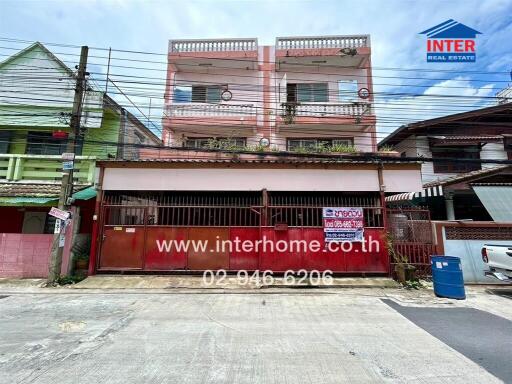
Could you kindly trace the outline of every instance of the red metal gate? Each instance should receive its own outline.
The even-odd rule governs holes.
[[[392,246],[391,259],[391,264],[394,265],[400,262],[405,262],[415,266],[420,275],[431,275],[431,264],[430,259],[434,249],[434,244],[432,226],[429,210],[417,208],[387,209],[388,229],[388,246]]]
[[[156,271],[221,269],[230,270],[271,270],[275,272],[304,269],[309,270],[331,270],[338,273],[388,273],[389,267],[383,218],[383,212],[378,196],[370,194],[300,193],[285,192],[272,194],[260,193],[155,193],[150,194],[118,193],[106,194],[101,209],[102,234],[97,266],[99,271],[124,270]],[[365,217],[365,241],[374,240],[374,246],[370,249],[365,249],[362,243],[354,243],[352,249],[331,251],[325,247],[321,208],[326,206],[362,206]],[[307,245],[316,240],[320,245],[318,250],[300,249],[284,252],[277,249],[263,248],[261,243],[259,249],[223,248],[218,244],[239,244],[248,241],[253,244],[265,241],[269,244],[300,242]],[[195,248],[191,245],[208,242],[207,249]],[[187,248],[176,249],[177,243],[188,244]],[[166,247],[172,243],[173,248]]]

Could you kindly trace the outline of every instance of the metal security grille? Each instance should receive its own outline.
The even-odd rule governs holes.
[[[296,227],[323,227],[322,207],[363,207],[365,227],[383,227],[383,213],[378,194],[295,192],[272,192],[267,195],[263,192],[129,192],[107,192],[104,197],[103,207],[104,211],[104,225],[111,226],[121,225],[174,226],[249,227],[285,225]]]
[[[160,193],[156,192],[152,194],[137,194],[111,193],[105,196],[106,225],[135,225],[162,226],[260,226],[259,208],[262,198],[260,193],[238,193],[216,192],[205,193],[201,192],[190,192]]]
[[[434,249],[432,229],[429,210],[423,209],[392,209],[387,211],[388,229],[388,243],[392,264],[396,264],[401,262],[405,262],[416,267],[420,275],[427,275],[431,274],[430,259]]]
[[[378,194],[366,193],[367,194],[326,192],[275,192],[269,193],[268,220],[268,225],[274,226],[278,224],[284,223],[290,226],[315,227],[323,227],[322,212],[323,207],[362,207],[365,220],[365,227],[383,227],[382,211]]]

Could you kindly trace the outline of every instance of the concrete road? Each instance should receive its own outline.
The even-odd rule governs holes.
[[[127,293],[111,294],[105,293],[13,294],[0,299],[0,383],[308,383],[493,383],[501,381],[480,366],[424,330],[381,301],[381,290],[355,291],[345,290],[325,292],[235,293],[214,294],[210,293],[168,294]]]

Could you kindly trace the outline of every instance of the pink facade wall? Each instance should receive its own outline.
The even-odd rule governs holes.
[[[4,277],[9,278],[46,278],[48,275],[49,262],[54,234],[35,234],[13,233],[0,233],[0,278]],[[71,271],[70,259],[72,242],[75,222],[72,220],[66,230],[62,260],[61,275],[68,275]],[[72,207],[72,212],[76,213],[76,207]]]
[[[47,277],[48,273],[49,257],[53,238],[53,234],[28,234],[0,233],[0,277],[24,278],[42,278]]]
[[[285,125],[281,117],[282,103],[286,102],[286,83],[328,82],[329,90],[329,100],[326,104],[350,103],[350,100],[340,100],[338,93],[338,80],[356,80],[359,88],[369,88],[371,96],[368,100],[358,99],[358,102],[373,102],[373,87],[371,77],[370,48],[359,48],[358,52],[364,57],[362,63],[360,57],[352,64],[342,68],[335,65],[324,68],[320,66],[312,66],[309,60],[304,61],[304,66],[298,65],[279,67],[276,63],[277,52],[273,46],[260,46],[246,67],[235,59],[239,52],[210,52],[213,57],[229,59],[219,61],[209,60],[202,52],[182,54],[170,53],[167,77],[166,107],[174,106],[173,93],[174,85],[210,84],[227,85],[233,96],[230,101],[221,101],[220,104],[230,105],[251,104],[254,108],[253,112],[221,116],[211,111],[210,105],[205,113],[201,113],[201,103],[197,107],[199,111],[196,116],[164,118],[164,141],[166,145],[181,146],[186,137],[245,137],[249,146],[257,145],[262,137],[270,139],[271,149],[285,151],[288,138],[353,138],[354,144],[359,151],[368,152],[376,151],[376,123],[373,109],[367,112],[356,120],[355,115],[337,115],[330,112],[318,119],[318,113],[314,112],[311,118],[300,116],[293,125]],[[330,56],[339,58],[339,49],[323,49],[310,51],[302,49],[299,54],[307,58],[316,59],[325,55],[329,63],[339,63]],[[203,67],[198,66],[200,60]]]

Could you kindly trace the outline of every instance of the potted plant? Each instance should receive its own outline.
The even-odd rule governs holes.
[[[393,245],[393,240],[392,236],[388,232],[387,237],[387,243],[386,241],[387,249],[389,254],[392,258],[395,265],[394,269],[396,280],[400,283],[405,285],[408,281],[412,281],[416,280],[416,267],[410,264],[409,265],[408,257],[396,251]]]
[[[281,105],[283,109],[282,117],[284,121],[285,124],[293,124],[297,111],[297,106],[301,104],[297,102],[285,102],[287,103],[282,103]]]
[[[84,270],[88,269],[89,259],[89,254],[85,253],[81,253],[75,256],[75,270]]]

